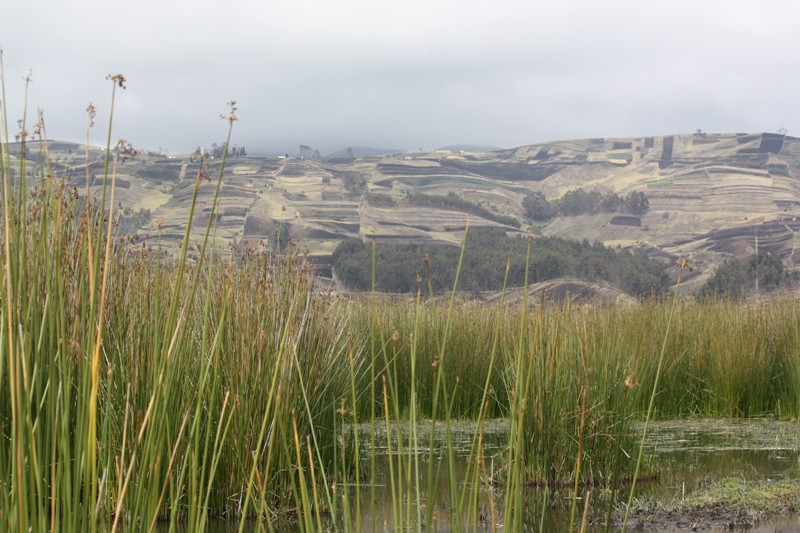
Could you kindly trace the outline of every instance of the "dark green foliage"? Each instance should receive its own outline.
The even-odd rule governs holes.
[[[547,200],[543,194],[538,191],[534,191],[534,192],[525,196],[522,203],[524,209],[527,216],[534,221],[545,221],[557,216],[557,210],[555,206]]]
[[[598,211],[599,206],[602,201],[602,196],[597,192],[587,192],[581,188],[568,192],[561,197],[557,204],[559,214],[563,216],[569,216],[594,213]]]
[[[423,193],[411,192],[406,197],[406,202],[413,205],[456,210],[474,215],[489,220],[517,228],[522,226],[516,218],[509,216],[497,214],[473,202],[461,198],[453,192],[448,193],[448,195],[432,195]]]
[[[625,204],[625,200],[621,197],[615,193],[608,193],[603,195],[600,201],[599,206],[599,211],[611,213],[621,211]]]
[[[358,172],[348,171],[337,173],[342,181],[345,190],[356,193],[365,190],[366,186],[366,180],[362,174]]]
[[[332,255],[335,273],[339,280],[348,286],[362,291],[369,290],[371,276],[369,262],[364,261],[365,256],[368,256],[369,252],[366,244],[359,239],[352,238],[342,241],[337,247]]]
[[[596,191],[589,191],[579,188],[568,192],[559,199],[552,202],[548,201],[541,192],[535,191],[525,196],[522,204],[527,216],[533,221],[545,221],[558,216],[574,216],[586,214],[623,212],[638,215],[646,213],[649,208],[649,201],[644,192],[634,191],[623,197],[611,192],[603,194]]]
[[[766,290],[772,290],[778,287],[784,276],[783,264],[779,257],[771,253],[760,253],[756,256],[755,254],[750,257],[747,264],[749,271],[753,273],[753,278],[758,280],[759,288]]]
[[[661,293],[670,283],[663,266],[641,253],[635,253],[625,250],[617,252],[597,243],[572,241],[553,237],[538,238],[534,243],[529,279],[531,283],[567,276],[573,276],[592,282],[607,281],[627,292],[641,296]],[[375,248],[376,262],[377,290],[389,292],[411,292],[417,289],[417,275],[425,291],[429,280],[434,292],[441,293],[452,288],[460,249],[450,246],[378,243]],[[471,292],[500,289],[505,275],[506,262],[510,257],[509,286],[523,286],[524,280],[527,240],[522,237],[509,237],[501,230],[494,228],[475,228],[469,233],[459,289]],[[333,254],[333,265],[338,279],[351,288],[363,291],[371,289],[372,269],[372,247],[356,239],[342,241]]]
[[[375,192],[369,192],[369,191],[364,194],[364,198],[367,203],[372,206],[379,207],[394,207],[396,203],[395,199],[390,195],[385,193]]]
[[[649,201],[644,192],[634,191],[626,195],[624,202],[625,208],[628,213],[639,215],[646,213],[649,208]]]
[[[747,270],[742,262],[732,257],[721,264],[715,272],[702,288],[699,294],[700,297],[717,296],[723,295],[733,297],[743,296],[744,292],[749,286],[749,282],[747,278]]]
[[[758,290],[772,291],[779,286],[784,277],[783,265],[779,257],[770,253],[759,253],[756,257],[755,253],[743,261],[732,257],[723,262],[702,288],[699,294],[700,297],[724,296],[729,297],[742,297],[749,291],[755,288],[756,279],[758,279]]]

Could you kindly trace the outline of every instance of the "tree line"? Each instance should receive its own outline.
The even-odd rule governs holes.
[[[532,283],[569,276],[592,282],[607,281],[629,294],[645,296],[661,293],[671,284],[664,265],[637,251],[609,249],[601,244],[550,237],[543,237],[533,240],[528,281]],[[455,246],[388,243],[377,243],[375,247],[375,267],[377,290],[384,292],[409,293],[417,290],[418,280],[426,291],[429,283],[435,294],[452,290],[461,249]],[[507,259],[510,263],[508,287],[524,285],[528,240],[521,236],[508,236],[501,228],[474,228],[468,235],[458,289],[475,293],[486,290],[502,289]],[[333,254],[333,267],[338,279],[353,290],[367,291],[371,290],[373,250],[372,245],[359,239],[349,239],[340,243]]]
[[[198,147],[193,154],[194,156],[206,155],[218,159],[222,158],[225,152],[226,144],[223,142],[222,144],[212,143],[210,151],[204,147]],[[231,157],[246,157],[247,155],[245,147],[234,146],[228,148],[228,155]]]
[[[756,288],[756,282],[760,291],[771,292],[780,286],[786,279],[783,264],[777,255],[767,252],[759,252],[757,255],[753,254],[744,260],[740,260],[734,257],[729,258],[722,263],[701,289],[698,295],[700,298],[715,297],[721,297],[742,298]]]
[[[649,211],[649,200],[644,192],[634,191],[625,196],[621,196],[613,192],[603,193],[578,188],[565,194],[560,198],[550,202],[540,191],[535,191],[526,195],[522,204],[527,217],[535,221],[546,221],[558,216],[571,216],[604,212],[610,213],[619,212],[641,215]]]

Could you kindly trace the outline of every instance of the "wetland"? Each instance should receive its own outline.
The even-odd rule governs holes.
[[[684,258],[677,263],[675,284],[663,293],[618,306],[530,298],[527,288],[538,250],[534,236],[521,240],[522,295],[511,303],[505,281],[497,298],[487,303],[464,298],[458,287],[471,227],[465,223],[449,296],[417,283],[416,296],[398,299],[377,294],[374,245],[370,289],[361,294],[338,293],[321,287],[310,258],[297,247],[259,246],[225,252],[216,240],[226,155],[212,169],[201,164],[182,181],[185,232],[175,253],[116,234],[118,170],[130,146],[105,147],[102,163],[85,161],[85,193],[44,165],[29,167],[22,141],[16,158],[1,141],[2,215],[0,313],[0,531],[207,531],[223,523],[238,531],[489,530],[589,531],[639,529],[780,527],[794,519],[797,466],[796,420],[800,414],[800,303],[792,298],[753,301],[691,298],[681,293],[682,276],[693,269]],[[237,108],[231,103],[225,147],[229,144]],[[125,77],[114,75],[111,106]],[[46,155],[47,140],[41,137],[39,154]]]

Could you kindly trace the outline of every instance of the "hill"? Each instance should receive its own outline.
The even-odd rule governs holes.
[[[455,152],[466,152],[489,151],[502,151],[504,148],[493,146],[480,145],[466,144],[455,144],[438,148],[437,151],[444,150]]]
[[[340,242],[351,237],[426,245],[458,245],[468,216],[473,226],[500,227],[510,235],[531,232],[541,235],[602,242],[611,248],[638,248],[672,263],[680,256],[688,257],[696,267],[688,288],[698,287],[725,257],[751,255],[757,232],[760,250],[777,254],[790,272],[800,261],[797,244],[800,222],[800,139],[777,134],[695,134],[655,137],[567,140],[497,151],[442,151],[376,156],[341,157],[324,160],[246,157],[230,159],[225,169],[220,201],[218,240],[225,246],[259,246],[286,232],[329,277],[332,252]],[[118,196],[131,214],[142,214],[131,225],[145,240],[175,250],[182,239],[198,163],[188,159],[144,156],[122,165]],[[534,194],[554,203],[575,189],[622,197],[636,191],[646,194],[650,209],[638,214],[598,211],[534,221],[528,218],[524,201]],[[67,174],[80,192],[86,187],[84,153],[80,144],[51,142],[48,148],[58,175]],[[192,233],[198,237],[209,217],[213,183],[200,187],[200,211]],[[101,175],[103,152],[92,148],[88,171]],[[27,154],[32,164],[39,160],[35,147]],[[211,160],[208,172],[214,176],[220,162]],[[100,184],[95,178],[91,185],[96,191]]]
[[[377,157],[392,154],[404,153],[407,150],[397,149],[390,149],[369,147],[357,146],[353,146],[339,150],[330,154],[328,157]]]

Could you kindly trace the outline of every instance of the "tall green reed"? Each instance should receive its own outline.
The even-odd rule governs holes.
[[[206,168],[200,163],[180,255],[165,259],[157,243],[138,246],[113,241],[115,182],[127,145],[107,147],[99,197],[94,199],[87,154],[84,198],[49,166],[47,138],[42,117],[12,155],[4,96],[0,158],[2,174],[3,282],[0,292],[0,480],[0,528],[11,531],[186,528],[201,531],[213,517],[238,518],[240,530],[271,529],[294,508],[302,529],[326,527],[325,511],[342,518],[329,527],[344,530],[377,527],[374,482],[383,475],[375,465],[379,430],[390,453],[388,476],[392,524],[422,530],[446,520],[454,530],[474,527],[485,505],[493,523],[513,528],[523,521],[526,485],[569,486],[573,494],[572,522],[576,522],[579,492],[593,485],[615,486],[632,477],[638,420],[671,416],[797,415],[800,407],[796,354],[800,345],[796,303],[748,304],[645,301],[633,308],[531,302],[509,307],[502,298],[493,312],[483,303],[460,300],[455,287],[447,302],[425,297],[421,274],[416,299],[390,300],[372,292],[367,301],[318,291],[310,267],[291,245],[280,257],[270,249],[250,249],[240,256],[220,255],[214,239],[226,160],[210,186]],[[483,455],[485,420],[507,416],[510,428],[507,458],[489,473]],[[451,432],[456,419],[473,419],[475,427],[464,474],[456,467]],[[211,200],[208,220],[195,217],[200,197]],[[430,427],[443,429],[442,445],[424,432]],[[445,493],[445,507],[433,509],[437,491]],[[360,423],[369,425],[369,438],[359,438]],[[234,108],[228,118],[228,143],[235,120]],[[189,252],[198,233],[201,237],[196,255]],[[495,496],[506,504],[495,510]]]

